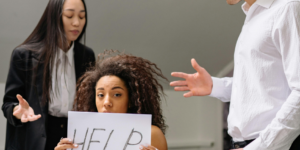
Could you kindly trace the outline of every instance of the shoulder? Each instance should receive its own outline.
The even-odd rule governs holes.
[[[94,51],[89,47],[78,42],[75,42],[74,48],[76,49],[85,50],[85,53],[89,55],[93,55],[94,57]]]
[[[275,2],[275,4],[276,6],[274,7],[279,6],[277,7],[278,11],[277,13],[279,14],[279,15],[284,12],[291,14],[297,13],[298,15],[299,13],[299,11],[298,11],[300,8],[300,0],[281,0],[277,2]]]
[[[20,59],[27,58],[31,55],[31,51],[24,48],[20,46],[18,47],[16,47],[12,52],[11,59]]]
[[[163,133],[160,128],[159,128],[156,126],[152,125],[151,128],[151,145],[159,149],[160,150],[166,150],[167,148],[167,144],[166,139]]]

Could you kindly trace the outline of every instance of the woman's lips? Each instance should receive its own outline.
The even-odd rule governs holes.
[[[71,30],[70,32],[74,35],[78,35],[79,33],[79,31],[77,30]]]

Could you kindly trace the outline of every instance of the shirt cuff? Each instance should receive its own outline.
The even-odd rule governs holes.
[[[219,89],[223,89],[223,83],[222,79],[214,77],[212,77],[212,79],[213,85],[211,94],[209,96],[213,97],[217,97],[217,98],[221,96],[222,96],[222,90]]]
[[[267,150],[266,146],[265,145],[262,141],[261,137],[259,137],[256,139],[244,148],[244,150]]]

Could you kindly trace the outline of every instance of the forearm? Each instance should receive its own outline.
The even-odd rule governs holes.
[[[292,143],[300,133],[300,91],[293,90],[292,92],[286,101],[282,106],[280,110],[277,112],[276,116],[272,121],[260,134],[258,138],[248,145],[245,149],[246,150],[282,150],[289,149]]]

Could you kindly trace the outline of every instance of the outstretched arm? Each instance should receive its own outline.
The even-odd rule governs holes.
[[[213,97],[215,97],[223,101],[223,102],[227,102],[230,101],[231,93],[232,82],[232,78],[219,78],[211,77],[211,76],[204,68],[199,65],[198,64],[195,59],[191,59],[191,63],[193,67],[197,72],[193,74],[189,74],[180,72],[172,72],[171,76],[182,78],[185,80],[174,81],[170,83],[171,86],[175,86],[174,90],[177,91],[189,91],[183,95],[185,96],[183,97],[200,96],[204,96],[209,95]]]
[[[19,120],[21,119],[23,114],[29,110],[33,112],[32,107],[31,109],[26,101],[27,100],[23,100],[22,96],[18,96],[18,98],[15,96],[18,94],[25,95],[26,91],[25,85],[26,81],[27,70],[29,70],[28,67],[29,56],[30,54],[27,50],[20,48],[16,48],[13,52],[11,58],[9,71],[6,83],[5,94],[3,99],[3,103],[2,108],[4,115],[7,119],[10,124],[16,127],[19,127],[23,125],[22,122],[33,121],[39,118],[40,116],[30,116],[31,113],[24,115],[23,120]],[[24,105],[28,105],[28,107],[26,106]]]

